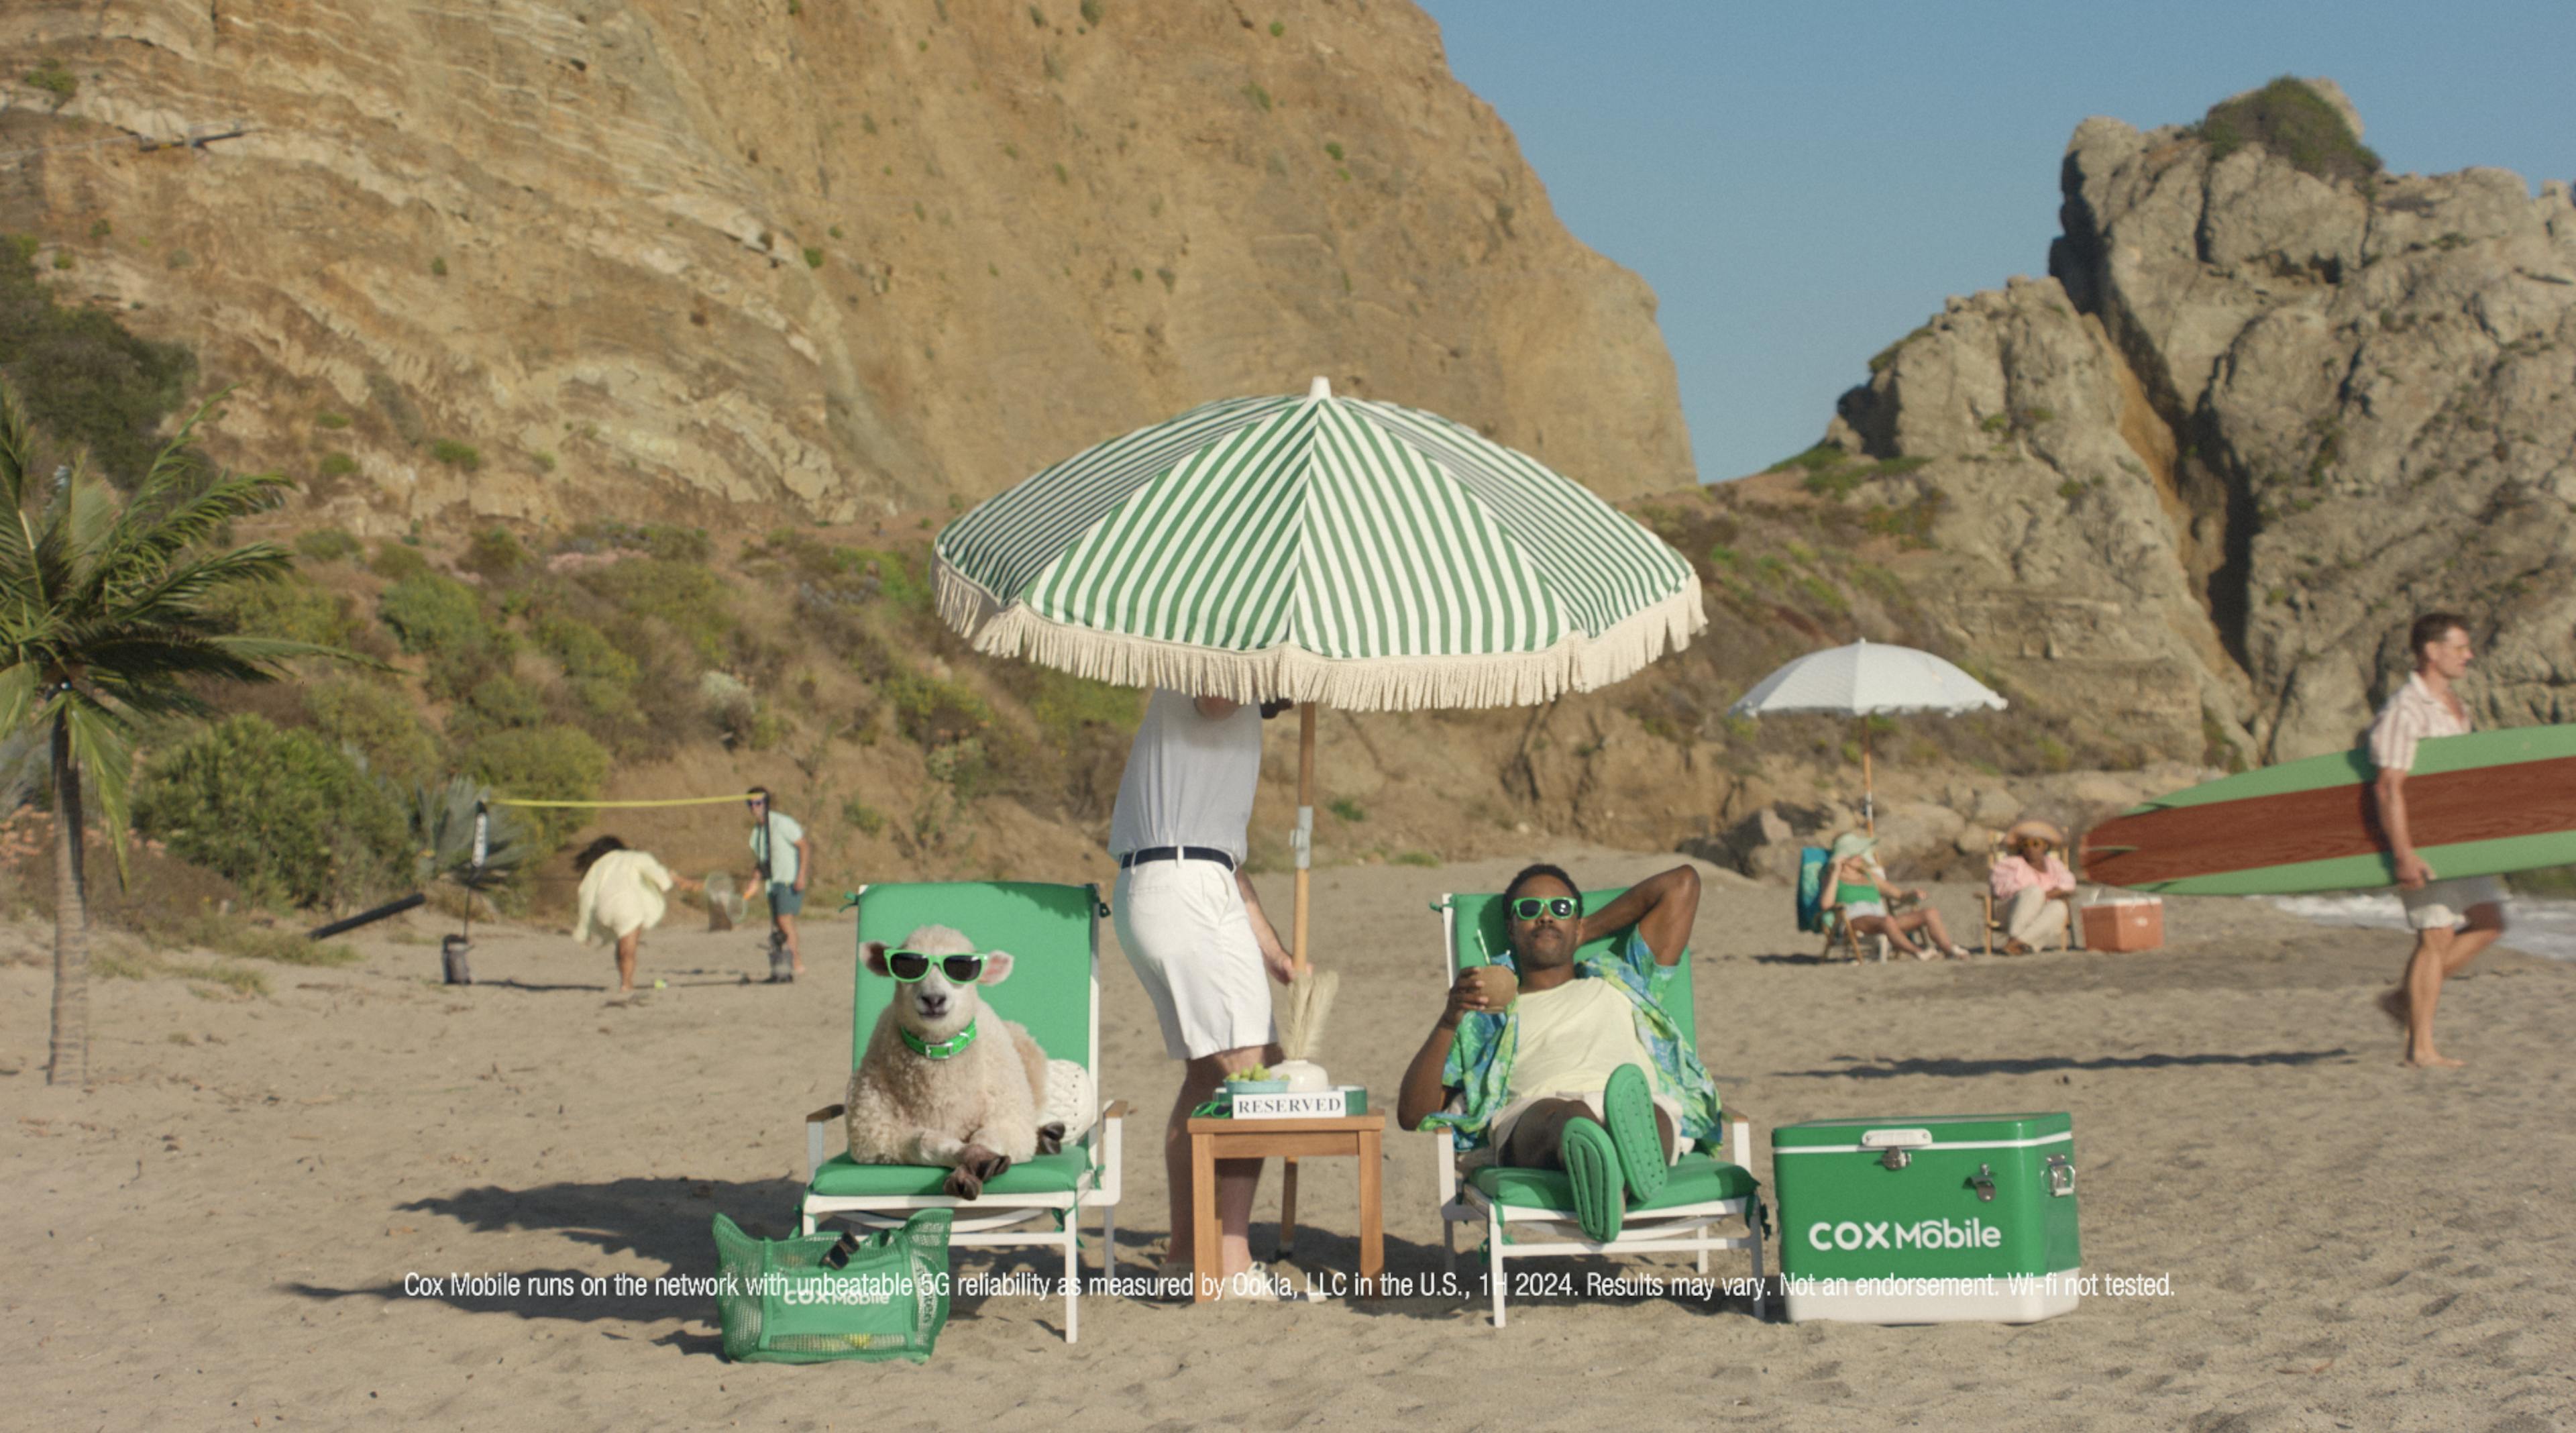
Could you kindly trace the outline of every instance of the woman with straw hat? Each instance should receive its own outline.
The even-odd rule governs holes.
[[[1989,885],[2007,931],[2007,954],[2030,954],[2047,931],[2064,920],[2062,913],[2052,910],[2050,903],[2072,901],[2077,884],[2057,852],[2065,847],[2064,833],[2047,821],[2028,818],[2004,833],[2007,853],[1992,863]]]
[[[1876,839],[1857,831],[1841,834],[1833,844],[1825,905],[1840,909],[1851,931],[1858,937],[1885,936],[1897,951],[1928,961],[1943,955],[1956,959],[1968,959],[1969,952],[1952,941],[1938,912],[1926,905],[1899,915],[1890,912],[1891,903],[1902,900],[1924,901],[1928,893],[1920,887],[1890,894],[1881,883],[1881,870],[1872,856]],[[1928,933],[1933,949],[1918,946],[1911,937],[1918,930]]]

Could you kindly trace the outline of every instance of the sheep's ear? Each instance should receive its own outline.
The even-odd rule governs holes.
[[[861,947],[862,964],[870,972],[881,976],[890,975],[884,957],[888,947],[882,940],[872,940],[863,943]]]
[[[1015,958],[1007,952],[997,950],[987,953],[982,971],[976,983],[986,986],[998,985],[1007,979],[1013,967]]]

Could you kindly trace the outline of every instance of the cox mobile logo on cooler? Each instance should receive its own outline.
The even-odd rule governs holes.
[[[1807,1232],[1811,1247],[1819,1251],[1877,1249],[1951,1249],[1999,1247],[2003,1237],[2000,1228],[1973,1217],[1962,1223],[1939,1218],[1923,1220],[1910,1225],[1885,1222],[1816,1222]]]

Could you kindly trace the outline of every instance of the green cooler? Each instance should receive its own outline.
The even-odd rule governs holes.
[[[2076,1305],[2080,1263],[2071,1117],[2060,1112],[1819,1120],[1777,1128],[1771,1133],[1787,1316],[1793,1322],[1823,1319],[1889,1324],[1974,1320],[2025,1323],[2068,1312]]]

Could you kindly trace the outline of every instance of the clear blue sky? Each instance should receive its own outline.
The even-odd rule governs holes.
[[[1506,120],[1572,233],[1653,285],[1703,480],[1740,477],[1817,440],[1841,391],[1866,377],[1866,358],[1937,311],[1946,295],[2000,286],[2010,274],[2042,275],[2057,222],[2059,164],[2072,129],[2087,115],[2112,115],[2143,128],[2196,119],[2214,102],[2284,73],[2335,78],[2361,111],[2367,141],[2393,171],[2435,173],[2488,164],[2539,180],[2576,175],[2576,3],[2402,3],[2392,0],[2257,5],[2020,3],[1686,3],[1682,0],[1420,0],[1442,26],[1453,72]]]

